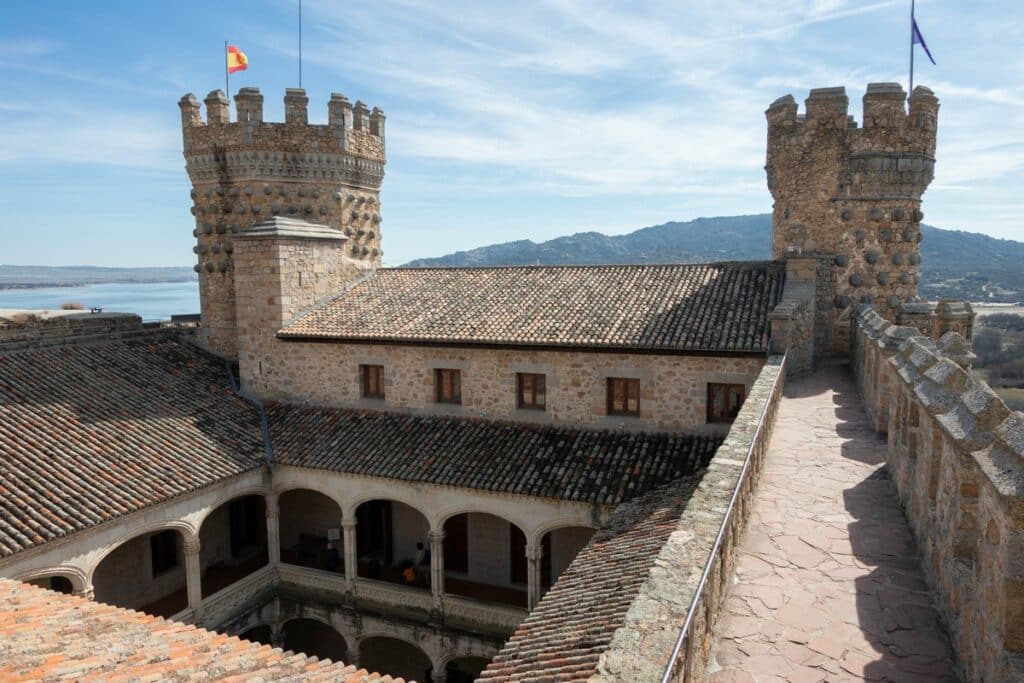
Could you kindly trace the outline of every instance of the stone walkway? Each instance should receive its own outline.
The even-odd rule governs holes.
[[[926,589],[915,544],[884,467],[885,440],[872,431],[847,367],[830,365],[805,378],[789,382],[745,534],[738,551],[732,584],[716,629],[706,680],[715,683],[778,681],[839,681],[860,680],[912,682],[956,681],[949,643]]]

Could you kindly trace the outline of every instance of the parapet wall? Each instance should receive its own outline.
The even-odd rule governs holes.
[[[947,332],[936,344],[914,327],[891,325],[869,306],[861,306],[855,314],[851,358],[865,406],[878,431],[888,435],[887,463],[922,556],[926,574],[936,594],[967,680],[988,681],[1024,680],[1024,413],[1010,411],[988,385],[970,375],[966,340],[955,332]]]
[[[127,333],[136,333],[144,329],[139,315],[128,313],[92,313],[80,311],[53,311],[49,310],[23,311],[0,311],[0,352],[32,349],[55,345],[100,340]]]
[[[786,377],[788,360],[786,356],[769,356],[723,443],[716,452],[668,540],[660,550],[654,567],[633,601],[622,626],[615,633],[607,651],[601,656],[597,674],[590,681],[640,681],[658,683],[665,677],[678,683],[703,680],[712,641],[712,630],[728,589],[737,547],[750,512],[754,494],[767,453]]]

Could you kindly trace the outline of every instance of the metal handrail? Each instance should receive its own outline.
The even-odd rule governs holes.
[[[769,399],[763,406],[759,415],[757,428],[749,445],[738,479],[738,483],[733,492],[722,523],[690,604],[687,613],[661,681],[665,683],[671,683],[674,666],[684,645],[689,638],[689,633],[695,614],[695,607],[699,604],[709,577],[720,549],[748,470],[755,446],[758,442],[764,427],[765,417],[772,403]],[[769,393],[769,398],[773,397],[778,387],[778,383],[784,375],[788,354],[783,354],[779,375],[775,379]]]

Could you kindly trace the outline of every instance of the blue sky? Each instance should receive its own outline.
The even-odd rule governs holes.
[[[618,234],[663,221],[770,211],[771,200],[764,183],[764,108],[786,92],[803,101],[809,88],[846,84],[856,118],[867,82],[907,80],[908,0],[688,0],[609,3],[556,0],[509,3],[304,0],[304,79],[313,122],[324,122],[328,97],[333,90],[386,110],[389,157],[382,201],[385,263],[390,264],[511,239],[542,240],[587,229]],[[189,188],[181,157],[178,97],[223,87],[222,42],[227,37],[248,53],[251,69],[233,76],[231,86],[259,85],[266,96],[266,120],[281,120],[284,88],[297,85],[296,0],[132,2],[11,1],[0,7],[0,264],[186,265],[193,263]],[[939,66],[917,57],[916,83],[932,86],[941,100],[937,178],[925,197],[926,223],[1024,241],[1024,11],[1020,2],[988,0],[918,0],[916,16]]]

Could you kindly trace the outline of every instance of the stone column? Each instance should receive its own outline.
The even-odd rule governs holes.
[[[283,649],[284,647],[284,630],[282,624],[279,622],[273,622],[270,627],[271,632],[270,637],[272,647]]]
[[[265,495],[266,524],[268,551],[268,564],[273,567],[280,564],[279,500],[278,494],[272,492]]]
[[[193,622],[200,625],[202,618],[202,612],[201,561],[200,552],[201,546],[199,537],[186,539],[183,546],[185,561],[186,584],[189,609],[193,610]]]
[[[447,683],[447,671],[444,669],[433,669],[431,675],[431,683]]]
[[[443,611],[444,579],[444,547],[443,543],[445,536],[444,531],[431,531],[429,534],[431,566],[431,587],[434,604],[434,609],[439,612]]]
[[[353,591],[358,572],[357,557],[357,519],[342,519],[344,555],[344,566],[347,588],[348,591]]]
[[[73,590],[72,595],[83,598],[87,600],[94,600],[94,587],[91,585],[86,585],[83,589],[79,590]]]
[[[541,563],[543,555],[543,547],[540,542],[526,545],[528,597],[528,607],[531,612],[534,609],[539,601],[541,596]]]

